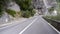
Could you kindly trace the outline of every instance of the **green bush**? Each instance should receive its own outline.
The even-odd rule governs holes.
[[[50,18],[51,19],[60,21],[60,14],[56,16],[47,16],[44,18]]]
[[[15,0],[16,2],[20,7],[20,9],[25,11],[28,10],[31,5],[31,0]]]
[[[26,10],[32,11],[33,9],[33,7],[31,6]]]
[[[22,15],[20,16],[27,18],[32,17],[30,16],[34,16],[35,12],[33,9],[31,2],[33,0],[15,0],[18,5],[20,6],[21,12]]]
[[[60,2],[60,0],[55,0],[58,2]]]
[[[4,11],[0,11],[0,18],[2,16],[3,12]]]
[[[16,11],[8,9],[9,10],[6,10],[7,13],[14,17],[15,17]]]
[[[0,17],[1,17],[3,13],[2,9],[3,9],[2,5],[0,5]]]
[[[52,8],[48,8],[48,10],[50,14],[54,11],[54,7],[50,7]]]
[[[22,13],[22,17],[28,18],[32,16],[34,16],[35,12],[33,9],[33,11],[29,11],[27,10],[25,11],[21,11]]]
[[[31,16],[31,12],[27,10],[28,11],[22,11],[22,17],[29,18]]]
[[[31,12],[31,16],[34,16],[35,12],[36,14],[35,10],[32,10]]]

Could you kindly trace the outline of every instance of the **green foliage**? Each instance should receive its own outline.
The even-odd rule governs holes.
[[[1,17],[3,13],[3,8],[4,10],[6,6],[8,1],[10,0],[0,0],[0,17]]]
[[[48,10],[50,13],[50,14],[54,11],[54,7],[50,7],[52,8],[48,8]]]
[[[53,11],[54,9],[54,7],[52,7],[48,9],[50,10],[48,11]]]
[[[35,12],[36,14],[35,10],[32,10],[31,12],[31,16],[34,16]]]
[[[0,15],[2,15],[3,11],[2,13],[2,9],[3,9],[9,14],[14,17],[17,16],[17,15],[20,16],[18,14],[21,14],[20,15],[27,18],[33,16],[34,16],[35,12],[33,9],[32,4],[31,6],[31,1],[33,0],[15,0],[15,2],[19,5],[21,10],[23,11],[19,12],[16,12],[19,13],[17,14],[16,13],[14,10],[7,9],[7,6],[9,2],[9,0],[0,0]]]
[[[34,16],[35,12],[33,9],[32,4],[31,6],[31,1],[33,0],[15,0],[16,2],[20,7],[20,8],[22,11],[21,10],[22,17],[28,18],[32,16]]]
[[[7,13],[14,17],[15,17],[16,12],[13,10],[7,9],[9,10],[6,10]]]
[[[57,2],[58,7],[57,5],[57,11],[60,11],[60,0],[56,0]]]
[[[60,21],[60,14],[56,16],[46,16],[46,18],[50,18],[51,19]]]
[[[24,11],[28,10],[29,7],[30,9],[31,4],[31,0],[15,0],[18,5],[20,6],[21,10],[25,10]]]
[[[55,0],[58,2],[60,2],[60,0]]]
[[[2,9],[3,9],[2,5],[0,3],[0,17],[1,17],[3,13]]]
[[[55,20],[59,20],[60,22],[60,10],[59,12],[60,9],[59,8],[55,9],[57,10],[57,14],[58,15],[54,16],[49,15],[51,16],[46,16],[46,18],[49,18]],[[51,7],[49,10],[50,14],[51,14],[54,9],[54,7]]]
[[[2,16],[3,12],[4,11],[0,11],[0,18]]]
[[[23,11],[22,13],[22,17],[28,18],[32,15],[31,14],[27,9],[27,11]]]
[[[33,11],[29,11],[27,10],[25,11],[21,11],[22,13],[22,17],[28,18],[32,16],[34,16],[35,12],[33,9]]]
[[[33,7],[31,6],[26,10],[32,11],[33,9]]]

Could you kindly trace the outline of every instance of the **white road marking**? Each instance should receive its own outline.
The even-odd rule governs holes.
[[[31,23],[20,32],[19,34],[21,34],[31,26],[38,18],[34,19],[36,20],[32,20],[34,21]]]
[[[53,26],[49,23],[45,22],[46,23],[58,33],[60,34],[60,32]]]
[[[54,27],[49,23],[47,24],[52,27],[56,32],[60,34],[60,32]]]

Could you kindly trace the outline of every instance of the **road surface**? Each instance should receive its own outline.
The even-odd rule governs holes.
[[[19,24],[17,24],[13,26],[6,28],[5,28],[1,30],[0,29],[0,34],[58,34],[54,29],[50,27],[44,19],[40,16],[35,16],[37,17],[34,17],[30,19],[26,20],[26,21]]]
[[[39,17],[38,18],[30,27],[25,30],[22,34],[58,34],[55,30],[51,28],[43,18]]]

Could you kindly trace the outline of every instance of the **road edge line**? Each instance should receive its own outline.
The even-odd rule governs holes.
[[[53,26],[49,23],[47,24],[52,27],[58,34],[60,34],[60,32]]]

